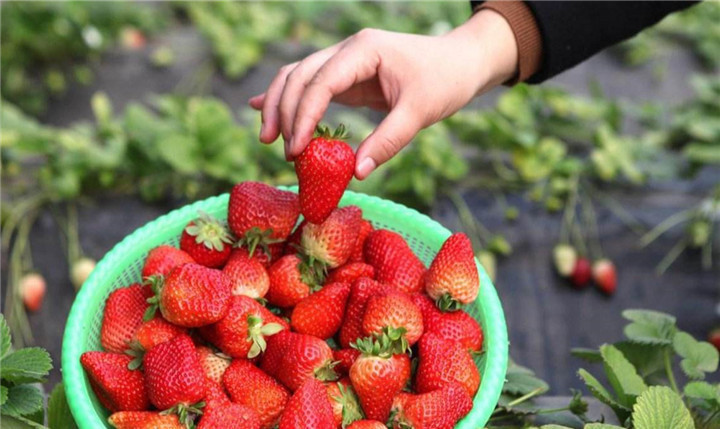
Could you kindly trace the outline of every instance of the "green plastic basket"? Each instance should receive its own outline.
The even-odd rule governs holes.
[[[147,252],[161,244],[178,244],[178,237],[188,222],[196,217],[199,209],[221,219],[226,219],[228,193],[194,203],[166,214],[138,229],[113,248],[99,263],[80,291],[71,309],[64,334],[62,353],[62,373],[70,409],[80,429],[94,429],[109,427],[107,421],[108,413],[101,405],[95,396],[80,363],[80,354],[92,350],[101,350],[99,336],[105,300],[111,291],[141,280],[141,271]],[[485,352],[476,361],[482,375],[480,388],[474,399],[473,409],[456,427],[463,429],[476,429],[484,426],[498,401],[505,378],[508,356],[508,338],[503,311],[494,286],[483,268],[478,264],[481,286],[477,302],[467,310],[483,327]],[[403,235],[417,255],[427,266],[451,232],[428,217],[396,203],[378,198],[348,191],[341,201],[340,205],[357,205],[363,210],[363,217],[371,221],[375,227],[391,229]],[[287,189],[295,191],[295,187]]]

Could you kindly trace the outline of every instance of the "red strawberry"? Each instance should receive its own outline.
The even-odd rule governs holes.
[[[228,223],[232,231],[249,250],[252,256],[257,247],[285,240],[291,232],[297,221],[300,212],[298,196],[294,193],[281,190],[259,182],[244,182],[234,186],[231,192],[228,208]]]
[[[450,429],[473,408],[472,399],[462,387],[456,383],[452,383],[444,387],[430,392],[416,395],[410,394],[400,395],[393,404],[393,427],[409,427],[419,429]]]
[[[266,347],[266,337],[274,335],[284,329],[289,329],[288,324],[250,297],[241,295],[230,297],[230,308],[226,316],[215,324],[203,327],[199,330],[203,337],[215,345],[227,355],[238,358],[254,358],[264,351]]]
[[[334,364],[332,351],[325,341],[313,336],[290,332],[268,342],[267,356],[263,356],[260,367],[266,372],[282,383],[292,391],[297,390],[308,378],[316,378],[322,381],[330,381],[338,379],[333,368]]]
[[[21,278],[19,286],[20,294],[27,309],[32,312],[38,311],[42,305],[46,290],[46,282],[42,275],[35,273],[30,273],[25,275]]]
[[[194,263],[195,261],[192,257],[185,252],[179,249],[169,245],[162,245],[153,249],[149,252],[142,270],[142,277],[144,278],[156,275],[160,275],[164,276],[168,275],[173,268],[188,263]]]
[[[452,382],[456,382],[462,385],[471,397],[477,392],[480,382],[480,375],[469,351],[462,347],[458,342],[445,340],[432,333],[426,333],[419,342],[418,351],[419,361],[415,377],[415,390],[419,393],[426,393],[443,387]]]
[[[590,280],[592,275],[592,271],[591,266],[589,260],[583,257],[579,257],[577,260],[574,268],[570,278],[571,282],[575,288],[581,289],[587,286]]]
[[[151,282],[156,296],[147,300],[152,304],[146,313],[146,319],[151,318],[158,306],[165,319],[171,323],[185,327],[199,327],[214,323],[223,318],[228,312],[232,286],[228,277],[221,271],[205,267],[199,264],[189,263],[175,269],[163,280],[156,277]]]
[[[269,303],[279,307],[292,307],[305,298],[310,295],[313,290],[317,288],[314,276],[309,268],[301,260],[297,255],[285,255],[277,261],[269,268],[268,272],[270,280],[270,286],[265,298],[267,299]]]
[[[617,276],[614,264],[609,259],[600,259],[593,264],[592,269],[592,277],[598,288],[607,295],[613,295],[617,287]]]
[[[197,355],[206,377],[207,378],[217,383],[221,383],[222,379],[222,376],[230,365],[230,359],[226,356],[216,353],[208,347],[201,346],[196,348]]]
[[[254,298],[261,298],[265,296],[269,288],[270,282],[269,276],[263,263],[256,257],[250,257],[246,249],[241,248],[234,250],[223,270],[223,271],[232,282],[232,295],[245,295]]]
[[[244,405],[254,410],[259,416],[261,427],[265,429],[271,428],[277,423],[290,396],[289,392],[274,379],[248,361],[241,359],[235,359],[223,376],[223,383],[233,402]]]
[[[330,272],[325,281],[326,284],[339,282],[352,284],[357,279],[362,277],[375,278],[375,269],[371,265],[360,262],[350,262],[342,266],[341,266]]]
[[[208,215],[203,213],[200,217],[189,223],[183,231],[180,240],[180,249],[186,252],[199,264],[212,268],[216,268],[225,264],[231,253],[233,240],[230,233],[225,225],[218,220]]]
[[[389,328],[392,330],[405,329],[405,338],[410,346],[414,345],[419,339],[424,332],[422,314],[420,310],[406,294],[395,290],[391,290],[384,294],[372,296],[368,301],[363,319],[362,326],[363,336],[370,336],[382,333],[385,328]]]
[[[332,407],[325,388],[323,384],[319,381],[311,378],[306,380],[297,390],[289,400],[281,416],[279,423],[279,429],[335,429],[335,422]]]
[[[348,374],[350,369],[355,361],[361,353],[357,350],[353,348],[347,348],[345,349],[341,349],[333,350],[333,357],[334,361],[338,362],[334,369],[340,376],[344,376]]]
[[[708,342],[709,342],[714,345],[717,350],[720,351],[720,328],[716,328],[712,330],[708,336]]]
[[[351,423],[362,418],[362,412],[356,395],[352,387],[349,379],[345,378],[335,382],[326,383],[326,391],[332,407],[334,418],[335,427],[340,428],[345,427]]]
[[[305,298],[297,304],[293,310],[291,318],[291,326],[296,332],[315,336],[322,339],[327,339],[333,336],[339,330],[345,311],[346,304],[351,286],[349,283],[332,283],[325,286],[320,290]]]
[[[293,254],[297,254],[301,246],[301,239],[304,227],[308,222],[307,220],[303,219],[301,223],[299,224],[288,238],[285,243],[283,251],[283,255]]]
[[[411,376],[410,359],[406,353],[393,354],[395,348],[394,345],[369,339],[359,340],[356,346],[362,353],[351,367],[349,376],[367,418],[387,422],[394,397],[404,388]]]
[[[82,354],[80,361],[87,374],[92,388],[102,405],[112,412],[121,411],[141,411],[149,408],[149,404],[143,372],[131,370],[127,367],[133,358],[123,354],[111,353],[96,351],[90,351]]]
[[[336,268],[346,263],[354,248],[357,238],[360,223],[362,219],[362,211],[355,205],[334,209],[324,222],[317,224],[309,223],[302,229],[301,243],[303,252],[313,260],[322,262],[327,268]]]
[[[205,381],[205,396],[204,400],[205,404],[203,408],[203,413],[210,412],[213,408],[222,407],[232,404],[225,391],[221,381],[220,383],[208,378]]]
[[[408,293],[419,292],[422,288],[422,282],[426,271],[425,267],[400,235],[392,231],[381,229],[370,233],[365,241],[364,254],[365,262],[375,267],[376,277],[379,282],[390,285],[401,291]]]
[[[229,404],[224,406],[215,407],[208,411],[204,412],[199,424],[197,425],[197,429],[260,429],[260,420],[258,414],[252,409],[246,406],[239,404]]]
[[[205,375],[195,350],[195,346],[188,335],[180,335],[164,343],[159,344],[146,352],[143,362],[149,399],[152,404],[159,409],[165,410],[177,405],[189,406],[203,399],[205,395]]]
[[[347,429],[387,429],[386,425],[376,420],[359,420],[352,423],[351,425],[347,426]]]
[[[181,423],[177,415],[173,414],[168,414],[152,411],[123,411],[112,414],[108,419],[109,423],[115,428],[120,429],[186,429],[186,426]]]
[[[135,284],[130,286],[117,289],[108,296],[104,311],[100,337],[103,348],[107,351],[121,353],[126,350],[136,331],[143,324],[143,316],[148,306],[146,301],[149,295],[148,289],[139,284]]]
[[[171,339],[186,332],[183,328],[174,325],[168,322],[159,315],[157,315],[149,321],[144,321],[136,331],[132,343],[138,344],[142,350],[148,350],[159,344]]]
[[[341,347],[345,348],[349,348],[350,344],[363,336],[362,329],[363,318],[368,300],[371,296],[379,294],[391,288],[369,278],[360,278],[353,283],[347,302],[345,317],[340,329],[339,340]]]
[[[456,308],[460,305],[471,303],[476,299],[479,288],[479,277],[470,240],[464,233],[455,233],[447,239],[434,259],[425,278],[425,290],[430,297],[438,302],[441,309],[445,310]]]
[[[359,227],[357,240],[353,251],[351,255],[348,260],[348,262],[363,262],[364,260],[363,254],[365,242],[368,236],[374,229],[371,223],[368,220],[362,219]]]
[[[411,298],[415,304],[419,307],[422,313],[425,332],[431,332],[447,340],[457,341],[465,348],[474,351],[479,351],[482,349],[483,337],[483,332],[478,322],[467,313],[462,310],[447,312],[440,311],[435,304],[427,295],[421,294],[413,294]]]
[[[317,224],[324,222],[337,206],[353,175],[355,163],[355,156],[351,147],[343,141],[346,137],[346,129],[342,124],[332,133],[327,126],[318,125],[314,137],[299,156],[295,160],[295,170],[298,178],[299,188],[299,195],[302,215],[310,222]]]

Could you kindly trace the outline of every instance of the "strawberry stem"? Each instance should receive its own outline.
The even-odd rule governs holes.
[[[436,302],[436,306],[443,312],[449,312],[456,311],[460,309],[462,305],[456,300],[447,292],[439,297]]]

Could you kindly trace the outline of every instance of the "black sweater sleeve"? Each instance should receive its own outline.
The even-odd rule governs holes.
[[[653,25],[670,13],[692,6],[697,1],[535,1],[529,0],[525,2],[534,16],[542,38],[543,54],[541,66],[538,71],[526,81],[533,83],[542,82],[578,64],[603,49],[631,37],[646,28]],[[474,7],[481,3],[472,1]]]

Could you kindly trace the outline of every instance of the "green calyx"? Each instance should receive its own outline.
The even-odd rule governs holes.
[[[280,242],[283,240],[270,238],[273,232],[272,228],[266,230],[262,230],[258,227],[254,227],[245,232],[245,235],[236,242],[236,246],[244,246],[248,249],[249,257],[253,257],[254,253],[258,247],[269,256],[271,255],[268,245]]]
[[[381,333],[366,337],[358,340],[350,345],[365,355],[372,356],[377,356],[383,358],[389,358],[396,354],[401,354],[410,350],[409,344],[405,336],[406,328],[400,328],[384,327]]]
[[[450,312],[459,310],[463,306],[459,302],[452,297],[449,293],[445,293],[439,297],[436,301],[436,305],[441,311],[446,312]]]
[[[339,362],[340,361],[336,361],[328,360],[321,366],[317,368],[314,372],[315,378],[321,381],[336,381],[339,377],[337,373],[334,369]]]
[[[159,275],[151,276],[145,278],[143,284],[145,285],[149,285],[154,295],[146,300],[149,305],[145,312],[143,316],[143,321],[148,321],[152,319],[155,315],[159,307],[161,293],[164,285],[164,277]]]
[[[136,341],[132,341],[128,343],[128,348],[124,353],[134,358],[128,364],[128,370],[137,370],[141,368],[143,363],[143,359],[145,354],[145,349]]]
[[[301,260],[302,260],[298,266],[301,276],[301,281],[309,286],[312,292],[315,292],[321,289],[328,272],[327,265],[321,261],[317,260],[310,256],[301,255]]]
[[[199,212],[199,217],[193,221],[193,223],[185,228],[185,232],[194,237],[197,244],[202,244],[210,250],[223,251],[226,244],[232,245],[233,241],[232,236],[226,226],[218,220],[203,212]]]
[[[274,335],[285,328],[279,323],[271,323],[263,324],[263,319],[255,315],[248,315],[248,338],[252,343],[247,355],[248,359],[251,359],[258,356],[266,350],[267,345],[265,337]]]
[[[165,415],[174,414],[178,415],[179,421],[188,429],[193,429],[195,426],[195,420],[203,414],[202,408],[206,405],[205,402],[198,402],[198,403],[189,405],[185,404],[178,404],[168,409],[161,412],[160,414]]]
[[[351,386],[347,386],[341,383],[336,383],[340,392],[340,396],[331,398],[342,406],[342,427],[348,426],[354,422],[365,418],[354,390]]]
[[[348,131],[344,124],[340,124],[333,132],[327,125],[321,124],[317,124],[314,135],[315,138],[321,137],[321,138],[342,140],[346,140],[349,136]]]

